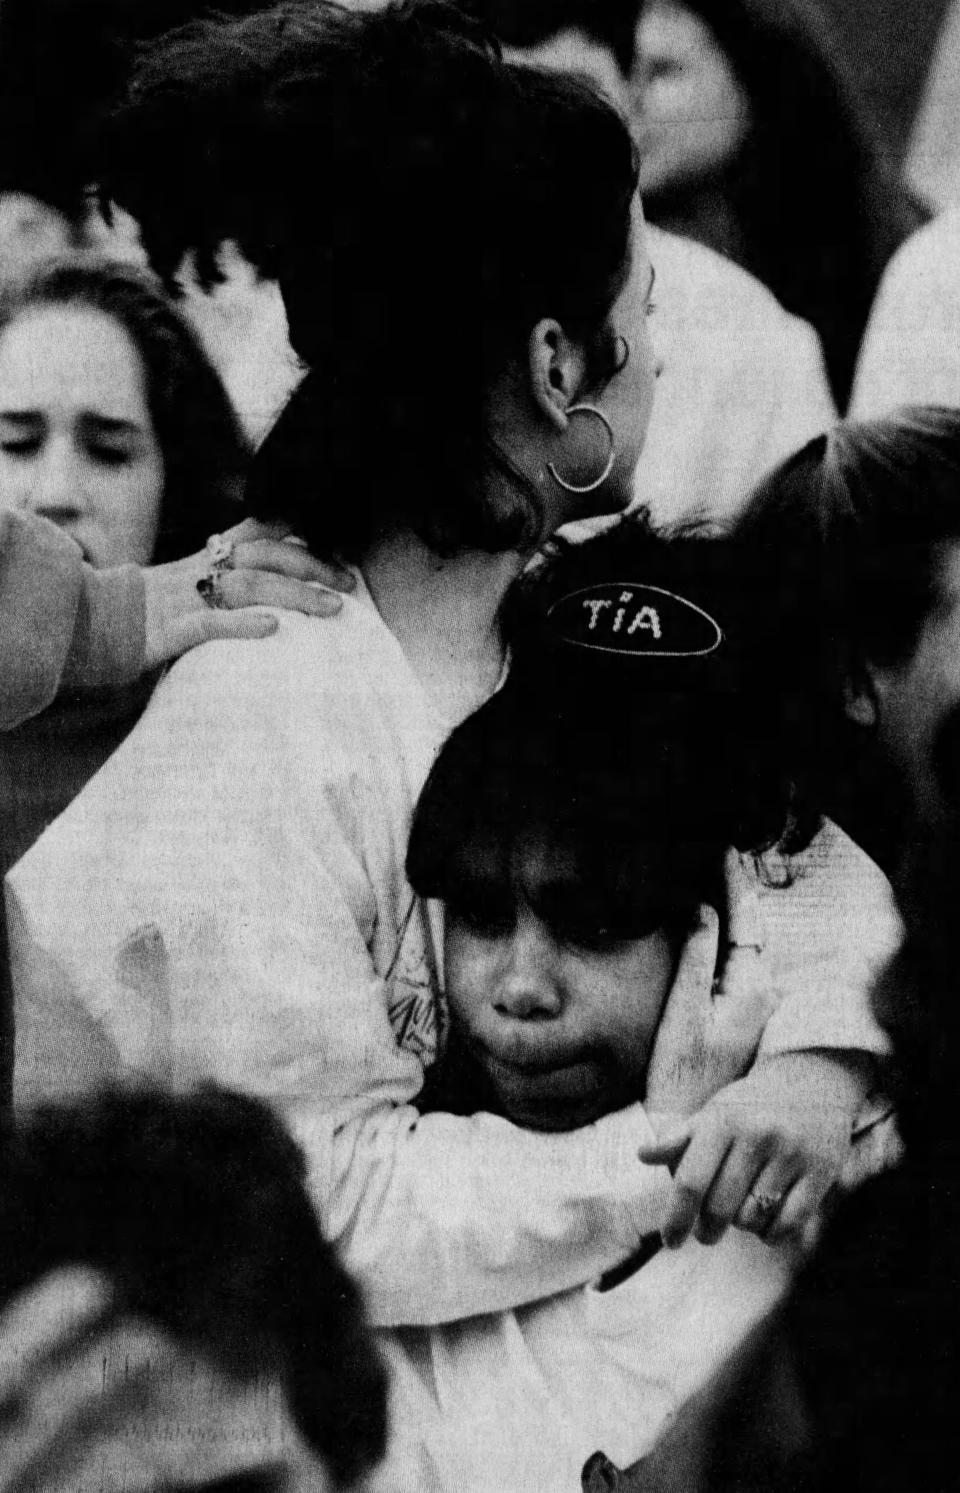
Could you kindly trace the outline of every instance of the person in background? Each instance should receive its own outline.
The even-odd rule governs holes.
[[[120,1493],[185,1493],[189,1490],[307,1493],[366,1488],[386,1443],[386,1373],[363,1316],[359,1294],[320,1235],[305,1189],[305,1159],[269,1109],[253,1100],[210,1088],[173,1096],[154,1091],[109,1092],[81,1103],[21,1114],[0,1131],[0,1258],[0,1493]]]
[[[646,0],[638,14],[635,60],[628,87],[643,157],[641,188],[652,221],[715,247],[755,274],[788,310],[810,322],[821,336],[836,407],[844,414],[849,402],[858,349],[883,270],[894,252],[927,216],[883,162],[836,57],[838,49],[817,6],[797,0]]]
[[[249,452],[226,395],[199,342],[154,279],[122,264],[80,258],[53,261],[0,293],[0,511],[32,514],[52,522],[77,545],[83,560],[97,570],[175,562],[202,550],[208,536],[238,523]],[[136,723],[157,680],[149,673],[126,685],[80,694],[62,693],[56,703],[0,739],[0,841],[4,873],[75,796]]]
[[[858,420],[886,417],[903,404],[936,403],[960,409],[960,208],[955,207],[943,212],[909,239],[891,260],[881,282],[862,344],[851,403],[851,415]]]
[[[92,569],[125,577],[125,597],[139,593],[139,567],[182,561],[202,549],[207,536],[235,524],[242,515],[241,498],[249,452],[226,394],[196,337],[153,278],[132,268],[92,258],[53,261],[0,292],[0,515],[30,515],[56,525]],[[121,603],[114,680],[106,673],[61,691],[56,701],[0,735],[0,871],[4,875],[99,769],[140,718],[157,680],[155,670],[143,674],[136,618],[127,632]],[[35,573],[25,577],[33,611],[47,599]],[[0,916],[0,990],[7,992],[5,920]],[[4,648],[17,647],[25,617],[11,617]],[[45,651],[57,648],[58,627],[39,620]],[[34,688],[42,687],[37,648],[29,670]],[[69,591],[58,598],[62,624],[69,626]],[[16,608],[16,591],[4,586],[1,605]]]
[[[739,569],[764,622],[770,672],[788,692],[780,726],[794,775],[889,875],[895,870],[909,843],[913,814],[908,791],[915,764],[930,751],[931,709],[946,682],[941,676],[947,641],[956,635],[956,605],[960,590],[960,410],[914,406],[883,420],[844,423],[788,460],[759,486],[733,535]]]
[[[960,82],[960,7],[952,0],[940,0],[940,24],[907,144],[904,168],[906,178],[925,201],[929,202],[938,214],[960,206],[960,108],[958,104],[958,86]]]

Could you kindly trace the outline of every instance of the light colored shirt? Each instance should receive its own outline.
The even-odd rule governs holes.
[[[881,282],[863,340],[851,402],[850,417],[864,419],[887,416],[903,404],[936,403],[960,408],[960,208],[936,218],[912,235],[890,261]]]
[[[819,340],[810,325],[788,314],[758,280],[712,251],[691,241],[648,227],[650,256],[657,274],[652,332],[665,365],[658,384],[651,425],[635,478],[636,503],[647,508],[657,523],[696,519],[735,520],[755,485],[772,467],[836,422]]]
[[[393,1438],[386,1465],[398,1493],[416,1490],[530,1493],[579,1487],[582,1464],[598,1449],[625,1467],[649,1453],[679,1410],[720,1372],[784,1295],[800,1248],[768,1246],[753,1236],[733,1228],[715,1248],[690,1239],[677,1251],[662,1249],[620,1284],[604,1291],[596,1280],[505,1313],[379,1335],[391,1367]],[[781,960],[785,947],[800,947],[789,928],[795,909],[793,891],[777,890],[751,875],[752,862],[731,852],[727,866],[727,904],[723,920],[706,908],[679,959],[675,986],[696,984],[704,996],[715,986],[717,1001],[745,999],[763,991],[782,1001],[769,1024],[765,1044],[788,1007],[794,1032],[811,1034],[821,1020],[828,992],[819,989],[816,955],[808,971],[796,964],[786,991]],[[794,867],[800,884],[836,886],[829,863],[846,852],[838,831],[829,828],[814,859]]]

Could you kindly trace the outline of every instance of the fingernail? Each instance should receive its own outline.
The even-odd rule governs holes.
[[[336,615],[342,608],[343,603],[342,597],[334,591],[324,589],[317,598],[313,610],[313,615],[324,618]]]

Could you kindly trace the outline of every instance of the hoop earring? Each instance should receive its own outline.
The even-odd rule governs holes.
[[[602,423],[609,441],[609,453],[602,471],[595,479],[583,486],[571,483],[561,476],[552,462],[547,463],[547,470],[555,482],[567,492],[580,495],[589,493],[600,487],[608,478],[613,468],[616,456],[614,432],[609,420],[601,410],[589,403],[580,403],[569,407],[566,412],[569,417],[579,413],[594,415]]]

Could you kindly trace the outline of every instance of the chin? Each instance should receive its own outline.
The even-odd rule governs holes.
[[[525,1103],[514,1095],[505,1100],[501,1096],[499,1107],[502,1115],[520,1128],[547,1133],[564,1133],[582,1128],[593,1123],[620,1106],[609,1104],[601,1094],[597,1093],[579,1101],[566,1104]]]

